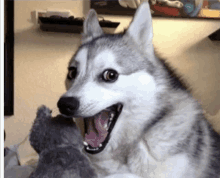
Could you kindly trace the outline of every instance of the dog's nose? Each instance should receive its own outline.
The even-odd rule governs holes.
[[[60,111],[60,113],[68,116],[73,116],[76,111],[79,107],[79,100],[75,97],[61,97],[58,102],[57,105]]]

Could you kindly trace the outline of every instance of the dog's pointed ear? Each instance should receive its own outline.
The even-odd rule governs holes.
[[[97,37],[103,34],[103,31],[100,25],[98,20],[96,11],[93,9],[91,9],[88,14],[88,15],[85,20],[83,26],[83,33],[82,42],[84,43],[89,41],[96,37]]]
[[[137,10],[133,19],[126,33],[127,33],[127,35],[131,37],[136,43],[139,46],[144,50],[148,50],[151,48],[152,51],[153,46],[152,42],[153,38],[153,36],[152,19],[151,12],[148,1],[143,3],[141,4]]]

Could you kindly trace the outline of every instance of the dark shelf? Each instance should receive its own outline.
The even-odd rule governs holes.
[[[84,19],[80,18],[75,18],[71,17],[67,18],[57,17],[39,17],[40,29],[44,31],[62,32],[73,33],[81,33],[83,29],[83,25]],[[103,28],[116,29],[120,23],[121,22],[114,22],[102,20],[100,21],[99,22],[101,27]]]

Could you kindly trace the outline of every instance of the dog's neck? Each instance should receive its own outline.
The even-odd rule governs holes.
[[[164,159],[171,154],[170,150],[176,145],[181,143],[183,141],[188,137],[189,133],[188,131],[192,129],[193,124],[194,124],[198,114],[203,113],[197,102],[186,94],[181,96],[179,92],[178,95],[176,93],[171,94],[172,98],[172,102],[170,107],[162,113],[163,117],[156,123],[144,131],[145,131],[145,135],[143,139],[149,150],[154,158],[158,160]]]
[[[187,143],[186,139],[189,139],[192,129],[195,123],[198,118],[197,116],[202,113],[202,110],[198,103],[190,96],[188,94],[184,95],[180,95],[180,92],[177,96],[174,91],[171,95],[172,96],[171,107],[161,111],[158,115],[154,123],[149,124],[143,131],[143,137],[135,144],[133,144],[137,146],[131,149],[128,158],[129,158],[127,163],[129,170],[134,173],[146,177],[149,165],[155,165],[159,162],[163,162],[170,158],[174,155],[181,152],[181,149],[187,149],[187,145],[182,144]]]
[[[153,160],[157,162],[163,161],[171,156],[176,153],[176,148],[178,144],[180,144],[186,140],[190,133],[189,131],[192,127],[196,119],[198,114],[202,112],[200,107],[196,101],[188,94],[182,94],[173,92],[169,95],[173,98],[168,105],[170,107],[165,107],[159,111],[156,119],[155,122],[149,122],[148,126],[142,129],[144,133],[142,137],[130,144],[121,146],[115,150],[107,152],[107,150],[100,154],[90,157],[95,166],[99,170],[98,172],[102,175],[107,175],[110,173],[114,173],[130,171],[138,172],[139,175],[143,175],[146,170],[146,165],[149,164],[149,156]],[[138,170],[136,170],[136,164],[138,164]],[[146,121],[150,118],[146,118],[145,117]],[[134,162],[135,159],[137,163]],[[134,160],[131,162],[129,161]]]

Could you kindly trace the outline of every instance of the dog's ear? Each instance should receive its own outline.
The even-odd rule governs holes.
[[[149,51],[153,50],[153,45],[152,43],[153,35],[152,20],[150,8],[148,2],[145,2],[141,4],[137,10],[133,19],[126,33],[130,37],[135,41],[138,46],[142,48],[142,50]]]
[[[84,43],[89,41],[96,37],[97,37],[103,34],[103,32],[102,28],[101,28],[98,20],[96,11],[93,9],[91,9],[88,14],[88,15],[85,20],[83,26],[83,33],[82,42]]]

